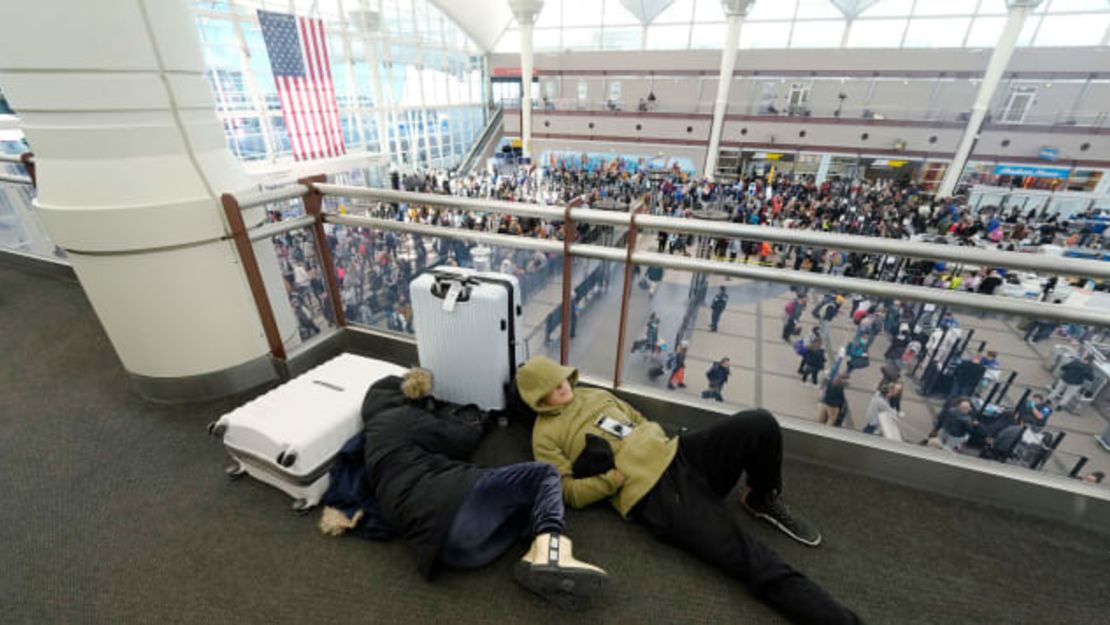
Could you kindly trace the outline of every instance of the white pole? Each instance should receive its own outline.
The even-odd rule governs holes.
[[[533,24],[531,20],[522,20],[520,24],[521,46],[521,81],[522,85],[521,120],[522,155],[526,162],[530,162],[532,151],[532,102],[531,89],[533,70],[533,48],[532,44]]]
[[[713,112],[713,118],[703,176],[711,180],[715,179],[719,148],[723,125],[733,74],[735,68],[739,36],[744,17],[751,3],[726,3],[725,7],[728,17],[728,24],[722,53],[718,87]]]
[[[1005,26],[993,51],[977,95],[969,120],[955,154],[937,191],[937,197],[948,197],[952,195],[962,175],[1004,71],[1012,56],[1027,15],[1032,10],[1039,4],[1041,0],[1009,0],[1010,9]]]

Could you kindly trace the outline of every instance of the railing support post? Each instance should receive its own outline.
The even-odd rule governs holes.
[[[629,230],[626,239],[626,251],[622,289],[621,310],[618,325],[618,336],[617,349],[613,377],[613,385],[614,389],[620,386],[624,359],[627,328],[627,318],[631,292],[633,267],[632,257],[636,247],[638,235],[637,216],[645,210],[651,194],[647,194],[631,207],[630,214]]]
[[[33,186],[37,188],[37,181],[36,168],[33,152],[25,152],[20,155],[21,163],[26,171],[31,180]]]
[[[562,303],[560,341],[560,362],[563,366],[567,366],[569,361],[570,333],[570,325],[573,321],[574,312],[571,296],[571,291],[573,264],[570,248],[576,233],[570,214],[571,210],[579,206],[582,202],[581,198],[574,198],[564,207],[563,236],[562,282]]]
[[[231,236],[235,245],[249,285],[272,356],[276,359],[284,361],[287,357],[277,324],[273,309],[267,294],[252,243],[248,236],[239,204],[234,195],[226,193],[221,196],[221,201],[231,232]]]
[[[326,175],[321,174],[298,179],[298,183],[307,186],[309,190],[304,197],[305,212],[315,218],[314,231],[321,262],[323,266],[325,283],[328,289],[334,321],[337,327],[344,327],[346,323],[337,282],[335,268],[323,225],[322,207],[323,195],[320,191],[316,189],[315,184],[326,182]]]

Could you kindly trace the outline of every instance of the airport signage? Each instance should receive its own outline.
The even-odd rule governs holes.
[[[1039,156],[1042,159],[1048,161],[1054,161],[1058,160],[1059,152],[1057,148],[1045,146],[1040,149]]]
[[[994,175],[1007,176],[1014,176],[1044,178],[1057,179],[1065,179],[1068,177],[1069,169],[1064,167],[1052,167],[1009,165],[997,165],[994,170]]]

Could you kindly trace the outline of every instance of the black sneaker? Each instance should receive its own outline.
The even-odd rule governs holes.
[[[793,539],[808,546],[815,547],[821,543],[821,534],[809,521],[791,511],[779,495],[774,496],[764,503],[760,504],[748,503],[750,493],[743,498],[743,506],[754,516],[765,520]]]

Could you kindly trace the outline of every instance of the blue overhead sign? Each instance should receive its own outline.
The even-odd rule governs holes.
[[[1057,148],[1051,147],[1042,147],[1039,153],[1039,157],[1044,160],[1049,161],[1054,161],[1058,160],[1059,152]]]
[[[995,167],[994,174],[1002,176],[1015,176],[1060,179],[1066,179],[1070,169],[1062,167],[1052,167],[1009,165],[999,165]]]

